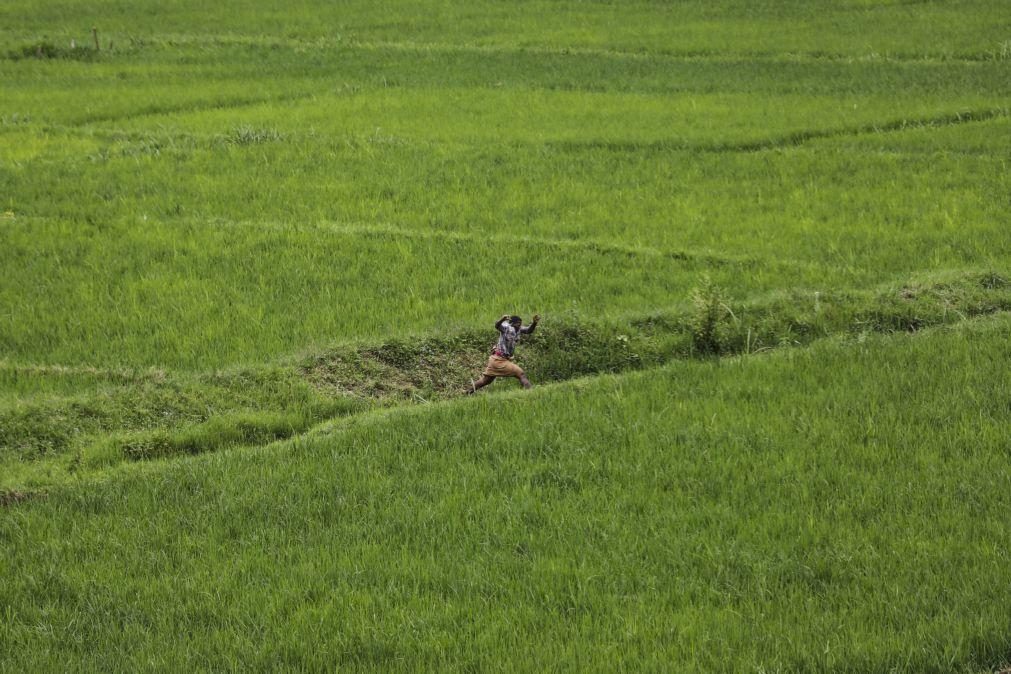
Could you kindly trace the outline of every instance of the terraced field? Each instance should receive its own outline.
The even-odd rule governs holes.
[[[1010,505],[1011,328],[1011,17],[1001,1],[535,2],[272,4],[12,2],[0,6],[0,594],[0,670],[213,669],[863,671],[994,671],[1011,663]],[[518,357],[537,387],[529,393],[500,382],[469,400],[462,396],[482,367],[500,314],[545,317]]]

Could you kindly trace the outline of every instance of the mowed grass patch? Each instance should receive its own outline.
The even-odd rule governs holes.
[[[534,391],[382,413],[332,425],[311,437],[254,452],[224,453],[166,464],[150,464],[9,506],[0,522],[3,546],[0,598],[8,609],[0,629],[8,664],[34,670],[70,660],[86,667],[325,667],[338,663],[368,670],[507,668],[531,669],[544,662],[597,671],[622,666],[708,670],[785,669],[975,671],[997,667],[1011,655],[1007,501],[1010,491],[1005,424],[1011,402],[1007,379],[995,375],[1009,355],[1003,335],[1011,325],[1007,316],[916,335],[841,341],[735,361],[678,364],[650,373],[598,378]],[[185,648],[173,635],[188,633]]]
[[[0,371],[0,466],[0,488],[37,488],[120,462],[203,452],[238,445],[256,445],[300,433],[325,420],[366,410],[370,401],[320,393],[293,368],[276,366],[194,374],[158,371],[97,371],[86,377],[87,368],[25,368],[2,363]]]

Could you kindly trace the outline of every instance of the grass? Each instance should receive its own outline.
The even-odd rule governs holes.
[[[667,3],[637,2],[624,4],[534,1],[511,7],[494,2],[453,2],[432,6],[402,3],[381,7],[359,0],[334,6],[311,3],[271,10],[255,2],[217,9],[192,0],[177,3],[171,15],[163,15],[154,3],[109,3],[92,22],[83,21],[88,5],[79,0],[39,5],[22,0],[7,3],[0,14],[7,41],[33,43],[42,35],[85,43],[92,24],[100,23],[103,37],[119,45],[195,41],[214,44],[270,38],[273,43],[368,44],[372,43],[445,44],[492,48],[533,48],[683,54],[734,54],[756,56],[797,53],[831,57],[1004,59],[1008,20],[1000,0],[966,0],[944,3],[875,2],[859,0],[815,6],[799,0],[754,3],[742,1]]]
[[[467,390],[486,358],[492,333],[491,329],[447,333],[409,341],[393,339],[381,343],[330,347],[270,365],[199,374],[153,370],[101,370],[94,368],[36,368],[0,363],[0,382],[10,401],[0,405],[0,463],[5,469],[0,488],[40,488],[124,462],[214,451],[231,446],[256,444],[301,433],[327,419],[360,413],[372,406],[425,403],[458,396]],[[951,324],[1011,309],[1011,282],[993,272],[924,277],[868,293],[793,293],[745,303],[735,299],[709,277],[703,277],[692,293],[690,308],[590,322],[576,314],[547,322],[523,349],[521,364],[538,383],[564,381],[589,374],[651,368],[674,360],[760,353],[774,348],[802,346],[832,336],[918,331],[931,326]]]
[[[219,7],[178,0],[169,12],[151,2],[9,1],[0,8],[0,543],[0,671],[130,669],[666,669],[709,671],[993,671],[1011,661],[1007,588],[1007,345],[1011,260],[1008,255],[1011,21],[1000,0],[902,0],[655,2],[290,3],[282,10],[251,0]],[[493,319],[505,312],[546,317],[518,356],[539,389],[525,394],[500,383],[471,400],[459,398],[487,355]]]
[[[574,247],[564,248],[532,242],[475,238],[411,237],[381,230],[373,232],[320,227],[222,226],[212,223],[134,225],[128,222],[79,227],[55,221],[19,220],[6,226],[8,270],[24,279],[36,278],[35,286],[11,285],[3,295],[5,351],[18,361],[176,367],[196,369],[272,359],[305,347],[386,334],[430,333],[481,315],[490,295],[507,304],[535,303],[560,310],[570,306],[571,291],[588,276],[620,272],[621,276],[590,285],[582,300],[610,309],[645,308],[667,303],[672,294],[690,285],[705,261]],[[501,275],[504,267],[523,268],[522,278]],[[729,282],[734,264],[712,273]],[[70,306],[83,308],[65,321]],[[404,269],[403,275],[390,275],[393,266]]]
[[[360,669],[533,669],[552,662],[595,671],[624,666],[707,670],[974,671],[997,666],[1011,655],[1006,526],[1008,475],[1004,421],[1010,411],[1006,378],[995,377],[993,367],[1007,357],[1005,317],[937,332],[841,341],[728,361],[682,362],[646,373],[589,379],[519,395],[491,396],[358,417],[265,449],[150,464],[60,489],[8,511],[0,526],[6,550],[0,593],[8,610],[0,628],[9,667],[39,669],[70,660],[82,667],[316,668],[338,663]],[[186,648],[175,647],[178,632],[189,634]]]
[[[866,289],[922,269],[992,268],[1006,275],[1007,172],[1002,169],[1008,118],[989,121],[815,140],[806,145],[749,152],[700,153],[619,148],[389,146],[379,142],[333,144],[291,139],[248,145],[222,141],[203,149],[177,150],[157,138],[109,146],[103,156],[34,161],[9,173],[11,193],[23,200],[0,225],[5,244],[0,254],[11,282],[0,289],[0,341],[9,357],[19,362],[207,368],[274,358],[302,347],[409,332],[431,334],[446,324],[470,328],[487,323],[483,307],[525,305],[546,313],[575,309],[607,314],[645,312],[683,300],[703,270],[741,296],[792,286],[827,292],[839,288]],[[524,272],[503,278],[495,265],[518,266]],[[408,275],[385,274],[393,264],[412,271]]]

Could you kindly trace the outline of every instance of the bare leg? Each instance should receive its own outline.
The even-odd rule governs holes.
[[[482,375],[482,377],[475,382],[472,383],[472,387],[465,392],[468,394],[474,394],[477,390],[494,382],[495,378],[488,375]]]
[[[525,389],[529,389],[533,387],[531,383],[524,373],[518,377],[520,382]]]

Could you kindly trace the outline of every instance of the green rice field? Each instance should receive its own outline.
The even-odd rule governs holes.
[[[1011,672],[1011,14],[1005,0],[756,0],[319,3],[8,0],[0,15],[0,671],[398,671]],[[484,366],[502,313],[543,317],[516,353],[535,390],[507,380],[465,397]]]

